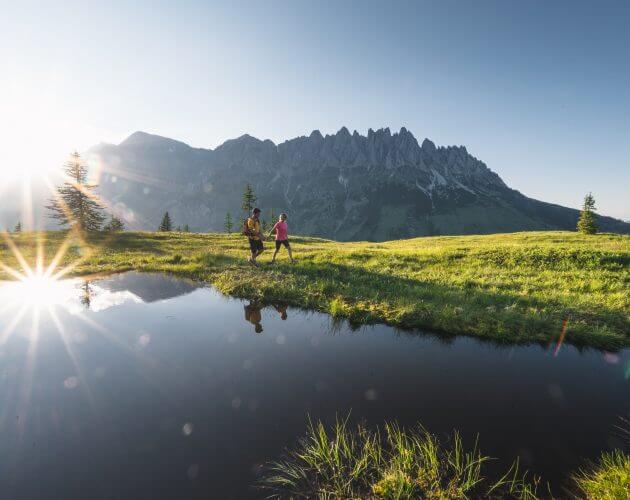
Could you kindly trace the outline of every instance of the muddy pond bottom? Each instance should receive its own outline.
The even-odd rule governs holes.
[[[420,423],[439,436],[458,428],[471,448],[478,434],[481,451],[506,467],[518,456],[523,467],[544,477],[560,492],[568,474],[605,450],[622,444],[616,427],[630,412],[630,351],[608,353],[552,343],[548,346],[502,347],[464,337],[449,340],[420,332],[401,332],[387,326],[352,328],[325,315],[277,305],[262,308],[251,302],[228,298],[205,286],[161,275],[129,273],[89,282],[80,279],[55,282],[0,283],[0,498],[17,499],[81,499],[260,498],[266,494],[253,488],[264,462],[278,458],[305,433],[308,416],[332,423],[338,415],[375,426],[392,419],[407,427]]]

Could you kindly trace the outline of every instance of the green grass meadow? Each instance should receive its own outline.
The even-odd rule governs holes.
[[[273,241],[267,244],[267,251],[259,258],[260,268],[253,268],[247,262],[248,242],[242,235],[212,234],[129,232],[97,235],[84,239],[62,232],[6,234],[0,242],[0,262],[12,269],[20,269],[20,264],[10,246],[14,245],[33,267],[40,245],[46,266],[61,248],[67,248],[59,263],[60,268],[68,267],[67,275],[87,275],[126,271],[165,272],[211,283],[226,294],[269,302],[281,302],[318,310],[359,323],[383,322],[401,328],[421,328],[449,335],[464,334],[506,343],[546,343],[562,341],[578,345],[610,349],[630,346],[630,237],[611,234],[585,235],[569,232],[530,232],[477,236],[427,237],[379,243],[361,242],[343,243],[315,238],[295,237],[291,240],[297,262],[289,265],[286,250],[282,249],[275,265],[270,265]],[[10,279],[10,274],[0,266],[0,279]]]

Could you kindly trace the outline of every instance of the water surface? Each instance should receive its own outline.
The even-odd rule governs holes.
[[[277,305],[260,309],[256,304],[224,297],[211,288],[164,276],[129,273],[87,283],[78,279],[56,283],[0,284],[0,498],[117,498],[242,498],[263,496],[251,488],[264,461],[276,458],[304,432],[307,415],[332,422],[337,414],[375,425],[392,418],[407,426],[420,422],[439,435],[458,428],[471,445],[478,432],[482,451],[507,463],[519,455],[523,464],[560,487],[567,473],[620,441],[614,427],[630,410],[630,351],[613,354],[553,343],[549,346],[501,347],[468,338],[446,340],[420,332],[404,333],[382,325],[356,329],[323,315]]]

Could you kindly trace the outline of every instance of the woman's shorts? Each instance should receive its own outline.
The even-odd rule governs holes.
[[[282,244],[283,245],[288,249],[289,247],[290,249],[290,245],[288,240],[276,240],[275,242],[276,250],[279,250]]]
[[[262,251],[264,248],[262,240],[258,239],[251,239],[250,237],[249,242],[251,251],[254,252]]]

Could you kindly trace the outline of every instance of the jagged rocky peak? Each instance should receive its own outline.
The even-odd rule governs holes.
[[[312,131],[309,137],[309,138],[313,140],[322,141],[324,138],[320,131],[317,129],[316,129]]]
[[[395,134],[398,138],[399,142],[405,145],[406,147],[413,146],[419,147],[416,139],[414,135],[404,127],[401,127],[400,131],[396,134]]]
[[[434,153],[437,149],[435,145],[432,141],[427,138],[425,138],[421,146],[424,151],[428,153]]]
[[[346,137],[350,137],[350,133],[347,127],[343,126],[342,127],[336,134],[338,136]]]

